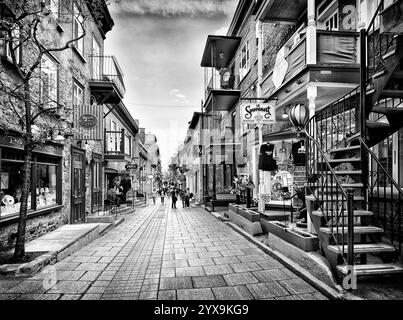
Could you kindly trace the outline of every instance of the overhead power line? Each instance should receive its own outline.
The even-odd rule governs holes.
[[[175,105],[177,106],[169,105],[162,105],[144,104],[134,103],[130,102],[126,102],[126,104],[133,105],[134,107],[138,106],[151,107],[171,108],[201,108],[197,106],[183,106]]]

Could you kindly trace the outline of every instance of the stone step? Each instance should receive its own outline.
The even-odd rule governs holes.
[[[399,264],[365,264],[363,265],[357,265],[353,266],[353,270],[355,275],[360,276],[383,275],[402,273],[403,273],[403,266]],[[345,265],[341,266],[337,266],[338,271],[345,275],[348,275],[350,271],[349,267]]]

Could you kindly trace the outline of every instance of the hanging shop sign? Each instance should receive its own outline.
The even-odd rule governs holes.
[[[126,170],[136,170],[138,167],[138,165],[136,164],[128,164],[125,166]]]
[[[103,126],[103,105],[75,105],[74,108],[74,113],[73,117],[74,121],[74,127],[77,129],[73,137],[77,140],[103,140],[103,133],[104,135]]]
[[[241,106],[241,123],[246,124],[266,124],[275,122],[275,114],[274,103],[256,103],[244,102]]]

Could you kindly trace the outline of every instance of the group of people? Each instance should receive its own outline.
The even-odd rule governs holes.
[[[166,188],[162,188],[157,191],[153,191],[152,195],[154,204],[156,204],[156,194],[157,196],[157,193],[161,200],[162,205],[164,202],[165,196],[171,197],[172,201],[172,209],[177,209],[176,204],[179,198],[181,199],[183,208],[188,207],[190,207],[190,200],[193,196],[188,187],[186,190],[182,190],[178,188],[172,188],[170,189]]]

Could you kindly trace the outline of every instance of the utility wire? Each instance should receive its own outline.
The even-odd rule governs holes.
[[[131,102],[129,102],[125,101],[126,104],[133,105],[133,107],[139,106],[150,107],[154,107],[171,108],[200,108],[196,106],[182,106],[176,105],[178,106],[161,105],[146,104],[142,104]]]

